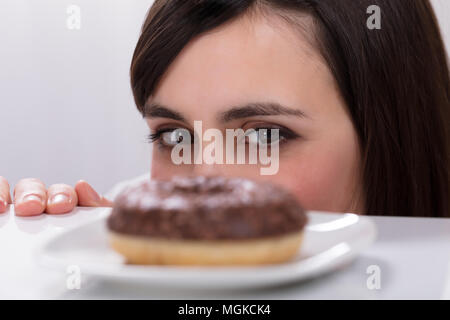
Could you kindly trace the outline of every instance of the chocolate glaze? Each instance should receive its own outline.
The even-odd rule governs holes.
[[[306,215],[294,196],[283,189],[268,182],[256,182],[241,178],[208,177],[199,176],[195,177],[177,177],[170,181],[149,181],[130,187],[117,197],[112,212],[107,221],[107,225],[110,230],[119,233],[170,239],[188,239],[207,240],[246,239],[275,236],[298,231],[304,227],[307,221]]]

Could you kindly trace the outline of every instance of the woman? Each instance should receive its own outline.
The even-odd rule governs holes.
[[[255,179],[268,179],[292,191],[307,209],[377,215],[430,216],[449,216],[449,159],[450,83],[445,51],[435,16],[428,0],[393,1],[389,0],[230,0],[226,1],[198,0],[156,0],[148,14],[131,62],[131,83],[136,104],[151,130],[150,141],[158,143],[152,154],[151,175],[152,179],[167,179],[175,175],[208,175],[243,176]],[[179,133],[186,132],[192,133],[194,121],[202,121],[202,128],[255,130],[279,129],[279,171],[273,176],[259,175],[259,165],[206,164],[177,165],[172,161],[171,150],[181,141]],[[100,196],[83,180],[73,187],[61,184],[47,188],[38,179],[23,179],[14,187],[15,214],[26,216],[46,212],[51,214],[69,212],[76,206],[110,206],[112,200]],[[380,9],[379,28],[368,28],[368,7]],[[0,201],[11,202],[7,181],[0,180]],[[269,139],[258,143],[271,145]]]

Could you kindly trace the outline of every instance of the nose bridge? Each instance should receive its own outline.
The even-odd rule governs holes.
[[[236,173],[243,166],[237,164],[237,148],[237,136],[229,142],[227,138],[227,131],[222,128],[215,128],[209,123],[206,125],[202,122],[201,127],[196,127],[197,130],[200,128],[200,131],[197,131],[197,141],[201,147],[193,147],[193,167],[191,173],[195,175],[212,176],[222,175],[223,176],[234,176]],[[216,130],[216,133],[210,132],[204,136],[203,135],[208,129],[212,129]],[[227,164],[227,161],[231,155],[232,162]],[[211,161],[218,161],[218,163],[211,163]],[[244,159],[246,153],[247,149],[244,152]],[[218,130],[221,134],[216,134]]]
[[[218,128],[214,127],[213,123],[204,123],[203,121],[201,122],[194,123],[194,126],[197,136],[196,135],[198,146],[194,147],[193,152],[193,161],[194,161],[192,173],[196,175],[208,176],[212,176],[223,175],[223,164],[217,163],[210,163],[211,159],[205,161],[205,153],[208,158],[212,155],[206,151],[207,146],[209,148],[213,145],[213,149],[209,149],[215,155],[219,151],[215,149],[222,144],[225,149],[225,143],[222,130]],[[212,129],[213,137],[209,136],[209,140],[205,141],[205,132]],[[215,133],[217,134],[218,130],[223,136],[218,136],[214,134]],[[218,145],[216,140],[222,138],[222,140]],[[216,155],[220,158],[220,152]]]

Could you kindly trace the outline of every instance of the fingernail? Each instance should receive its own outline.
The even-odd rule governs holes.
[[[70,199],[67,195],[63,194],[56,194],[56,195],[52,197],[49,201],[49,204],[68,203],[72,202],[70,200]]]
[[[24,196],[22,200],[22,202],[35,201],[42,202],[42,199],[38,196],[34,194],[30,194],[25,196]]]

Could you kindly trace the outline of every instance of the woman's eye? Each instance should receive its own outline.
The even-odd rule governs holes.
[[[179,128],[180,129],[175,129],[175,130],[162,133],[161,138],[161,143],[162,143],[168,146],[174,146],[181,143],[189,143],[190,145],[190,134],[188,130]]]
[[[162,146],[172,147],[178,144],[182,143],[186,143],[191,144],[191,136],[190,132],[186,129],[182,128],[176,128],[174,129],[163,129],[154,133],[149,135],[150,142],[154,142],[156,141]]]
[[[248,140],[248,143],[252,144],[265,145],[271,145],[277,143],[279,143],[285,139],[284,137],[280,135],[280,129],[262,128],[259,128],[255,129],[251,129],[247,130],[246,136]]]

